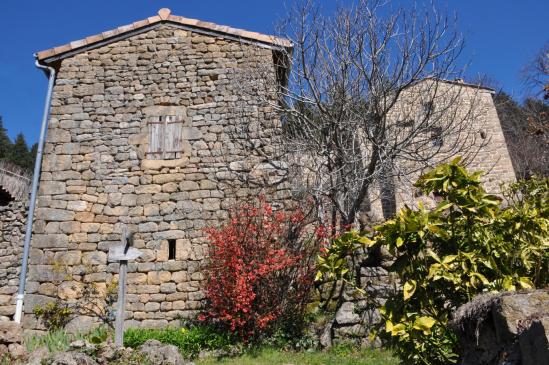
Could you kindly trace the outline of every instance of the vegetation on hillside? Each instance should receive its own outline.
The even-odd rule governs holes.
[[[19,133],[13,142],[12,142],[7,133],[6,129],[3,125],[3,120],[0,115],[0,160],[6,161],[20,167],[28,172],[32,173],[38,146],[36,143],[29,149],[23,133]]]

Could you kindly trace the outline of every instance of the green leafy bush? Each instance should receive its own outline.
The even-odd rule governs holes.
[[[163,343],[177,346],[182,354],[187,356],[194,357],[204,350],[219,350],[228,349],[234,342],[233,337],[227,333],[221,333],[212,327],[206,326],[194,326],[196,327],[186,328],[146,329],[131,328],[125,331],[124,340],[124,346],[129,347],[136,348],[148,340],[153,339],[157,340]]]
[[[426,195],[434,197],[437,201],[436,208],[428,210],[420,204],[418,209],[403,208],[395,218],[375,228],[373,233],[350,232],[346,240],[371,247],[384,247],[395,259],[388,270],[397,276],[402,284],[399,293],[388,300],[380,310],[386,327],[380,333],[392,346],[404,363],[423,364],[443,364],[454,363],[458,361],[456,336],[448,326],[453,311],[480,292],[546,287],[549,283],[549,197],[548,180],[536,179],[511,185],[504,193],[508,204],[502,208],[501,198],[486,193],[480,182],[480,173],[468,173],[458,158],[431,171],[420,178],[415,185]],[[338,256],[323,260],[337,262]]]
[[[54,331],[58,330],[62,328],[72,319],[73,315],[73,311],[68,304],[60,300],[56,300],[46,304],[45,306],[36,306],[33,311],[34,315],[40,320],[41,320],[48,331]]]

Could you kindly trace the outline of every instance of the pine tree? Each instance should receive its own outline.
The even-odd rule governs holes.
[[[9,159],[12,163],[21,167],[25,169],[32,169],[32,158],[31,154],[29,150],[23,134],[19,133],[16,138],[9,155]]]
[[[34,143],[32,146],[30,151],[31,161],[30,171],[33,171],[36,159],[38,148],[38,143]]]
[[[1,116],[0,117],[0,160],[3,159],[8,159],[10,155],[10,152],[12,148],[12,143],[8,135],[6,130],[3,125],[3,120]]]

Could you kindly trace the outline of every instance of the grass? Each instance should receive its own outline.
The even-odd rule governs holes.
[[[153,329],[130,328],[125,331],[124,340],[124,345],[128,347],[137,348],[148,340],[153,339],[157,340],[163,343],[177,346],[182,354],[187,357],[195,357],[203,350],[211,350],[226,349],[232,344],[233,340],[229,334],[225,333],[221,333],[210,327],[204,326],[200,327],[197,326],[189,328],[175,328]]]
[[[358,349],[354,350],[336,347],[328,351],[296,352],[292,352],[268,348],[261,349],[255,352],[250,352],[238,357],[217,359],[213,358],[202,359],[195,361],[195,365],[281,365],[285,364],[300,365],[395,365],[399,364],[398,359],[386,351],[369,349]]]
[[[71,342],[78,340],[85,340],[94,343],[96,338],[106,338],[108,332],[105,327],[99,327],[86,334],[77,333],[75,334],[70,334],[63,330],[57,330],[48,332],[42,335],[35,335],[25,338],[24,343],[29,353],[40,347],[46,347],[50,353],[68,350]]]
[[[358,349],[350,344],[341,344],[327,351],[289,351],[267,347],[246,350],[241,356],[233,357],[196,359],[195,365],[331,365],[399,365],[399,360],[387,351],[375,349]],[[217,349],[230,346],[231,339],[221,335],[209,328],[197,328],[183,330],[179,329],[149,330],[130,329],[125,332],[125,344],[133,347],[137,347],[148,339],[155,338],[162,342],[177,345],[186,356],[192,355],[196,356],[200,350]],[[39,347],[46,346],[50,352],[66,351],[73,340],[85,339],[93,343],[103,342],[110,332],[104,328],[100,327],[87,334],[69,334],[62,330],[55,331],[42,335],[30,336],[25,339],[25,344],[29,352]],[[146,364],[142,360],[130,363]],[[6,364],[0,357],[0,365]]]

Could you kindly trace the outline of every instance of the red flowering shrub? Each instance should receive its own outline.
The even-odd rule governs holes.
[[[285,325],[295,325],[302,322],[304,310],[310,295],[315,272],[315,257],[321,239],[308,228],[307,216],[302,210],[284,211],[274,211],[271,205],[261,200],[255,203],[242,205],[231,212],[229,222],[218,228],[207,228],[207,232],[210,246],[209,263],[206,272],[208,280],[206,288],[209,310],[201,316],[201,320],[207,318],[223,325],[246,341],[259,338]]]

